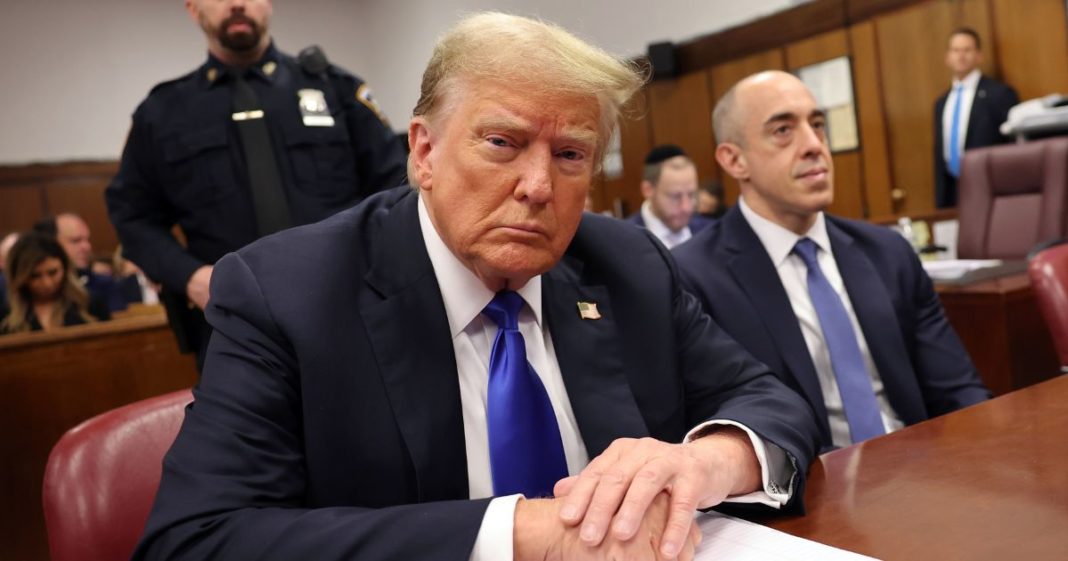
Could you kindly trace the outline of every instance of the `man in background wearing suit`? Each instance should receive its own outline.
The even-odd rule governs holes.
[[[582,210],[621,106],[642,84],[636,70],[556,27],[524,18],[488,13],[468,17],[443,36],[433,52],[409,129],[409,176],[415,185],[381,193],[327,220],[267,237],[217,262],[206,316],[215,329],[195,401],[166,460],[156,503],[135,559],[434,559],[691,559],[698,536],[693,511],[728,500],[784,508],[795,506],[819,438],[815,420],[805,402],[720,330],[681,287],[670,254],[647,232]]]
[[[647,228],[669,249],[687,240],[695,233],[709,224],[710,220],[695,213],[697,199],[698,179],[696,166],[680,147],[673,145],[661,145],[652,149],[646,157],[641,188],[644,201],[639,211],[627,219],[634,224]]]
[[[935,195],[937,208],[957,206],[958,194],[957,182],[964,151],[975,148],[1008,142],[1009,138],[1001,134],[999,126],[1007,120],[1009,110],[1020,101],[1012,87],[980,74],[979,66],[982,62],[981,41],[977,32],[963,26],[951,33],[945,61],[953,76],[952,87],[936,100],[934,111],[934,131]]]
[[[775,71],[753,75],[739,82],[718,102],[713,115],[719,165],[741,183],[741,201],[720,220],[674,251],[683,278],[718,324],[808,400],[820,424],[825,448],[845,446],[985,400],[989,397],[961,343],[947,321],[933,286],[908,242],[888,228],[831,216],[822,211],[833,201],[833,165],[827,142],[826,116],[803,83],[790,74]]]

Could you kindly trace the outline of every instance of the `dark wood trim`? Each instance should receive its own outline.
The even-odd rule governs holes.
[[[891,226],[896,224],[899,218],[907,216],[913,221],[923,221],[931,223],[958,219],[958,210],[955,208],[946,208],[944,209],[936,209],[931,211],[918,213],[903,213],[891,215],[869,217],[867,221],[875,224]]]
[[[119,162],[115,160],[109,161],[74,161],[42,164],[10,165],[0,166],[0,187],[17,184],[37,183],[64,183],[88,179],[114,176],[118,170]]]
[[[854,23],[869,19],[877,15],[902,8],[928,0],[846,0],[846,16],[848,24]]]
[[[678,44],[675,49],[677,74],[681,75],[706,69],[721,63],[846,27],[884,13],[896,10],[928,0],[815,0],[808,3],[735,27]]]
[[[161,310],[156,313],[128,317],[102,322],[66,327],[49,332],[34,332],[10,334],[0,337],[0,352],[11,349],[70,342],[78,340],[86,340],[110,336],[117,333],[128,333],[168,326],[166,315]]]
[[[816,0],[772,15],[741,26],[732,28],[678,45],[675,50],[678,75],[706,69],[722,62],[774,48],[822,33],[846,27],[845,0]]]

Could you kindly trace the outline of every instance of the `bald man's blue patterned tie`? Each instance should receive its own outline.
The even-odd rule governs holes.
[[[559,429],[551,402],[543,384],[527,360],[524,339],[518,328],[518,316],[523,304],[521,296],[512,290],[498,293],[482,312],[496,323],[499,329],[494,341],[490,357],[487,405],[487,423],[494,494],[498,496],[521,493],[529,498],[551,496],[555,482],[569,475]]]
[[[842,301],[822,272],[817,261],[818,246],[810,238],[803,238],[796,243],[793,252],[803,260],[808,270],[807,277],[808,291],[819,321],[829,353],[853,443],[869,439],[885,433],[879,408],[852,324]]]

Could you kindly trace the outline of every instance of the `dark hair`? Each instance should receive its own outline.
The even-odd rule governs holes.
[[[32,227],[32,232],[43,234],[54,238],[58,237],[58,229],[56,217],[47,217],[35,222]]]
[[[966,35],[971,37],[974,41],[977,50],[981,50],[981,38],[977,31],[969,27],[963,26],[955,29],[949,36],[950,39],[957,35]]]
[[[0,325],[2,329],[8,332],[29,331],[28,313],[32,308],[32,298],[28,287],[34,268],[47,259],[54,258],[62,263],[64,280],[59,296],[61,305],[55,306],[52,320],[57,324],[62,324],[63,313],[71,303],[77,306],[78,311],[86,321],[93,321],[87,313],[88,295],[74,278],[69,258],[59,242],[52,236],[36,231],[31,231],[21,235],[8,254],[4,269],[8,279],[8,296],[10,312]]]

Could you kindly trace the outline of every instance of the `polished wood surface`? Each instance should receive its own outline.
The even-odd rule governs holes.
[[[1060,560],[1068,558],[1068,396],[1068,375],[851,447],[824,454],[812,467],[805,492],[807,516],[766,520],[769,526],[802,537],[888,561],[943,560],[1002,561],[1007,559]]]
[[[192,386],[198,377],[192,355],[179,355],[174,338],[162,314],[156,313],[89,325],[67,328],[54,332],[0,336],[0,458],[4,459],[0,471],[0,558],[27,561],[48,559],[47,543],[41,504],[41,487],[46,461],[51,448],[64,432],[96,414],[145,398]]]
[[[956,331],[985,383],[997,396],[1059,375],[1060,366],[1048,329],[1039,311],[1026,272],[961,286],[935,285],[949,321]]]

